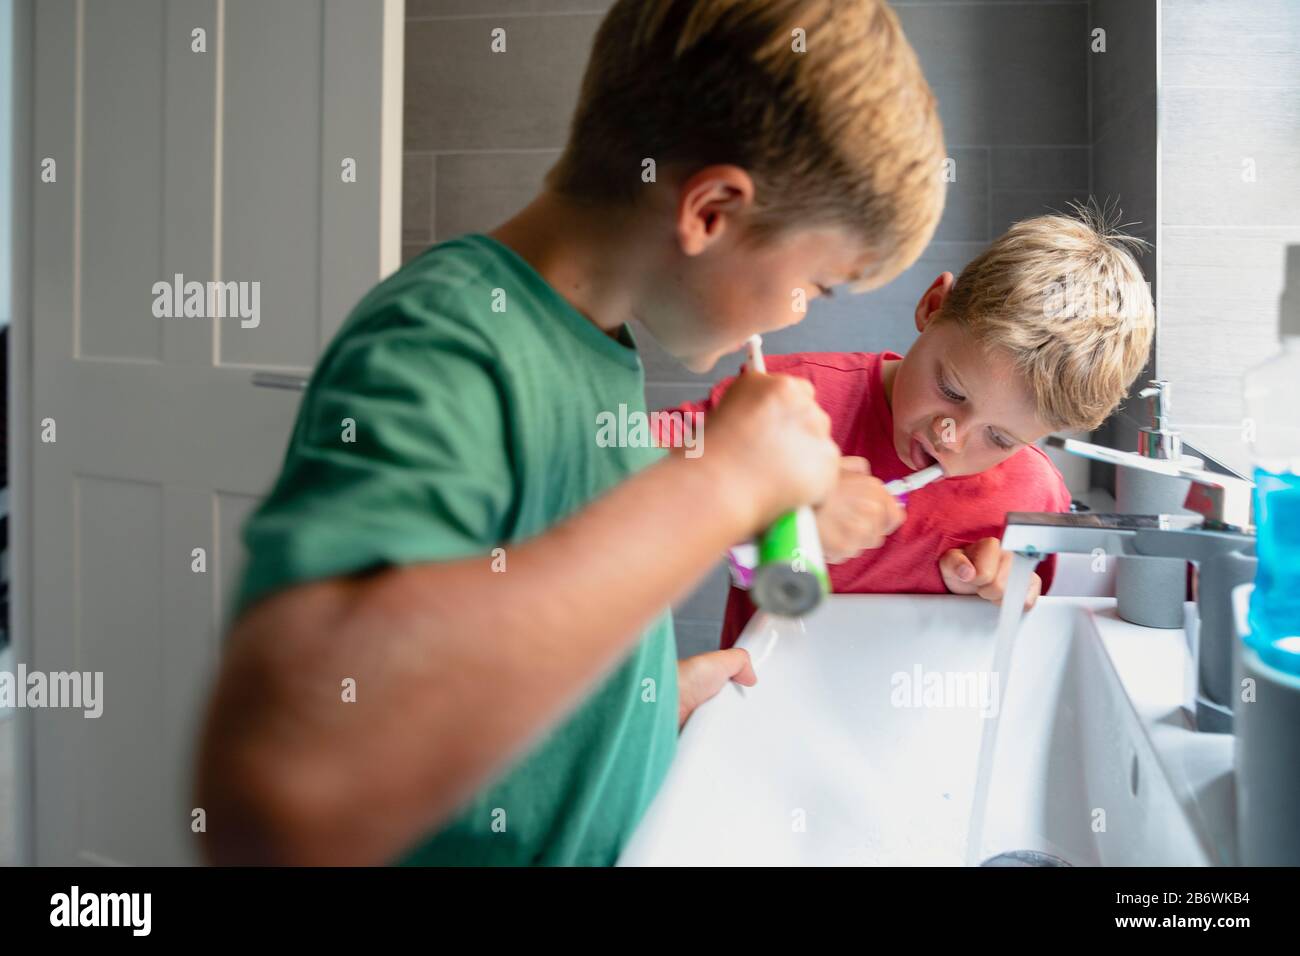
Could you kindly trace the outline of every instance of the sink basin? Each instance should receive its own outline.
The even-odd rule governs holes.
[[[740,640],[754,660],[760,681],[753,689],[730,685],[690,717],[666,782],[621,857],[620,865],[962,865],[965,861],[982,727],[998,711],[996,677],[990,673],[997,607],[955,596],[836,595],[801,623],[757,614]],[[1231,737],[1194,734],[1180,706],[1185,665],[1183,632],[1146,629],[1119,621],[1110,598],[1045,598],[1023,619],[1005,688],[978,860],[1009,853],[1079,865],[1200,865],[1229,862]],[[1121,647],[1131,687],[1140,688],[1142,700],[1134,702],[1107,649]]]

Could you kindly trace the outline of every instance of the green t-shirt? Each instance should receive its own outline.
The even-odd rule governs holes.
[[[651,447],[601,447],[597,416],[645,411],[643,366],[627,329],[616,342],[581,315],[515,253],[486,235],[471,235],[434,246],[369,292],[350,315],[317,366],[302,402],[279,478],[243,531],[249,558],[235,603],[237,612],[266,594],[308,581],[392,565],[480,556],[489,563],[497,546],[505,547],[503,582],[509,574],[509,547],[550,527],[663,454]],[[677,736],[676,654],[670,615],[666,610],[609,678],[502,777],[479,794],[446,826],[417,844],[399,863],[612,865],[654,795],[673,757]]]

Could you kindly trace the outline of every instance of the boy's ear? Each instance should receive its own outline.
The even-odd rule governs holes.
[[[918,332],[923,331],[929,324],[935,314],[939,312],[947,298],[954,284],[954,275],[950,272],[944,272],[936,279],[921,297],[916,307],[915,316],[915,321]]]
[[[752,206],[754,197],[754,184],[748,173],[735,165],[716,165],[703,168],[686,179],[679,188],[676,229],[678,240],[683,252],[688,255],[697,255],[722,236],[728,227],[736,228],[738,214]]]

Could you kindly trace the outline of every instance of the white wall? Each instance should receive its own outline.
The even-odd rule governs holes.
[[[1198,449],[1240,471],[1249,471],[1249,450],[1243,438],[1242,373],[1277,350],[1277,318],[1286,244],[1300,242],[1300,4],[1295,0],[1197,0],[1163,0],[1161,10],[1160,150],[1161,228],[1157,372],[1175,384],[1174,423]]]

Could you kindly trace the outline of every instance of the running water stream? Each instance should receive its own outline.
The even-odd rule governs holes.
[[[998,619],[992,668],[997,697],[997,705],[992,717],[984,717],[966,851],[967,866],[979,866],[990,781],[996,747],[999,721],[1002,714],[1012,655],[1032,572],[1040,559],[1034,556],[1015,554],[1010,568]]]

